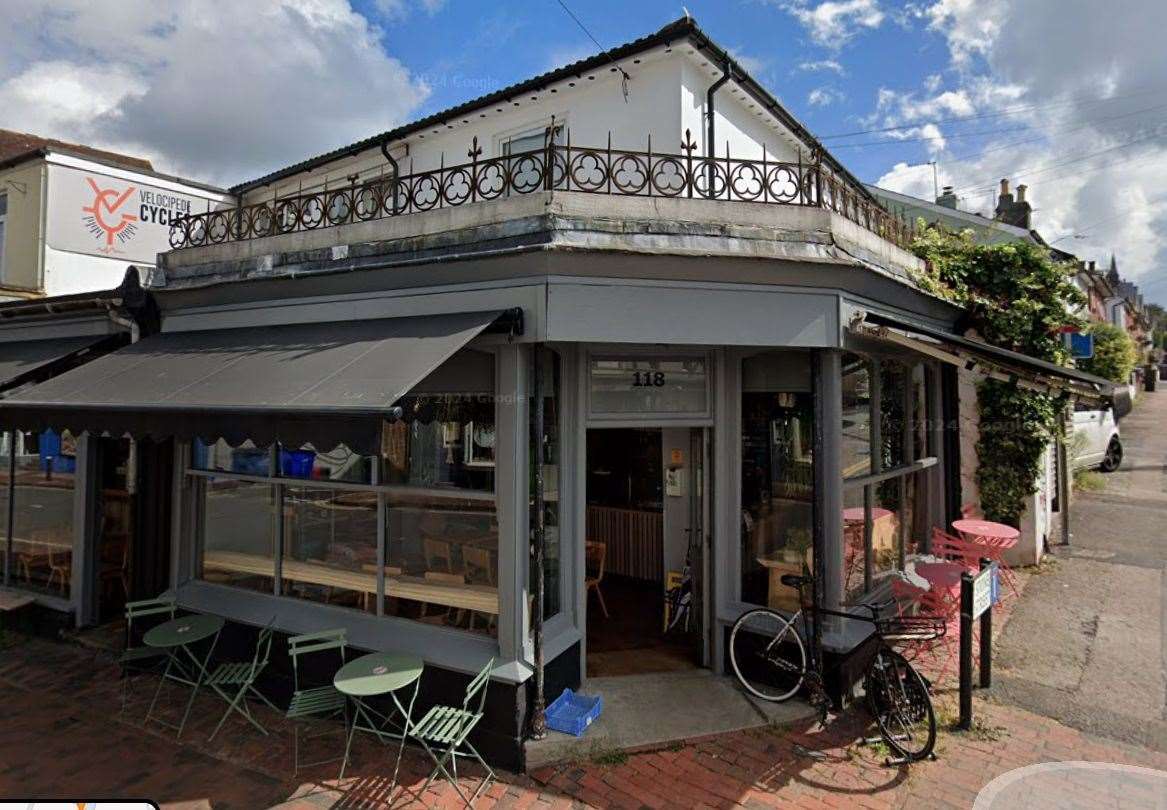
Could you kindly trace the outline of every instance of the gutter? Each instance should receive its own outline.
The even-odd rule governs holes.
[[[714,97],[717,91],[734,77],[733,65],[727,58],[722,65],[723,74],[707,90],[706,97],[705,114],[707,119],[706,156],[711,160],[708,168],[708,191],[712,194],[715,177],[715,171],[712,160],[715,156],[716,135],[715,130],[715,104]]]

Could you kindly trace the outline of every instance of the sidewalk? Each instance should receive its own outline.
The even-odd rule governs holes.
[[[407,750],[401,779],[405,791],[390,792],[386,781],[391,770],[390,750],[368,740],[358,739],[352,778],[337,785],[334,765],[291,778],[290,733],[270,711],[260,715],[273,734],[264,738],[239,721],[232,721],[212,746],[204,741],[223,708],[207,697],[180,745],[156,728],[146,729],[118,720],[119,692],[112,660],[65,643],[26,639],[0,652],[0,691],[4,696],[4,718],[0,723],[0,797],[148,797],[173,808],[308,810],[314,808],[460,807],[455,791],[442,783],[419,795],[429,768],[417,751]],[[883,767],[884,751],[855,744],[867,730],[863,712],[847,713],[822,731],[805,725],[730,733],[636,754],[597,750],[588,760],[539,769],[529,776],[503,774],[477,806],[483,808],[619,807],[800,808],[969,807],[978,790],[1000,774],[1031,763],[1080,759],[1167,768],[1167,755],[1102,739],[1020,709],[977,700],[975,729],[967,734],[948,731],[955,717],[955,694],[943,687],[937,700],[941,731],[936,760],[906,768]],[[131,704],[128,717],[136,721],[145,712],[140,700]],[[462,774],[464,787],[471,790],[478,773]]]

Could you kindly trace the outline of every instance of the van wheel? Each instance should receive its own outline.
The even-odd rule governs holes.
[[[1123,450],[1121,442],[1117,437],[1113,437],[1110,441],[1107,448],[1106,453],[1100,467],[1103,472],[1109,473],[1114,471],[1120,466],[1123,456]]]

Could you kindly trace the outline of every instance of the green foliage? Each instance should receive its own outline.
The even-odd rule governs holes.
[[[985,245],[975,243],[972,231],[955,234],[933,228],[921,228],[912,250],[926,261],[926,270],[915,279],[921,287],[966,308],[968,324],[988,343],[1055,363],[1066,363],[1069,357],[1060,336],[1060,327],[1083,325],[1071,309],[1085,304],[1085,297],[1073,283],[1074,266],[1053,262],[1046,247],[1026,242]],[[988,519],[1016,525],[1023,513],[1025,499],[1036,491],[1036,481],[1045,448],[1061,429],[1061,415],[1066,403],[1065,397],[1039,393],[1009,382],[987,379],[978,386],[980,421],[977,479],[983,512]]]
[[[1094,354],[1092,358],[1080,361],[1080,367],[1085,371],[1118,383],[1126,383],[1137,362],[1137,350],[1133,341],[1123,329],[1108,323],[1096,323],[1089,329],[1094,338]]]

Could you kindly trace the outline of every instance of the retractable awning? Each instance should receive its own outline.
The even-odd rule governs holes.
[[[1070,368],[907,320],[875,313],[866,313],[863,321],[855,331],[868,337],[886,340],[914,349],[948,362],[1000,378],[1015,378],[1024,384],[1042,390],[1057,389],[1068,390],[1077,396],[1113,402],[1116,386],[1109,380]]]
[[[307,443],[329,448],[342,443],[359,452],[376,452],[383,420],[394,417],[394,404],[454,353],[498,321],[507,329],[521,332],[521,313],[493,311],[359,321],[167,333],[149,337],[0,401],[0,427],[67,430],[140,436],[224,439],[236,445],[248,438],[260,446],[276,441],[295,446]]]
[[[50,376],[55,368],[63,367],[74,361],[83,359],[85,355],[103,345],[119,339],[115,337],[86,335],[73,337],[0,343],[0,392],[36,381],[43,376]]]

